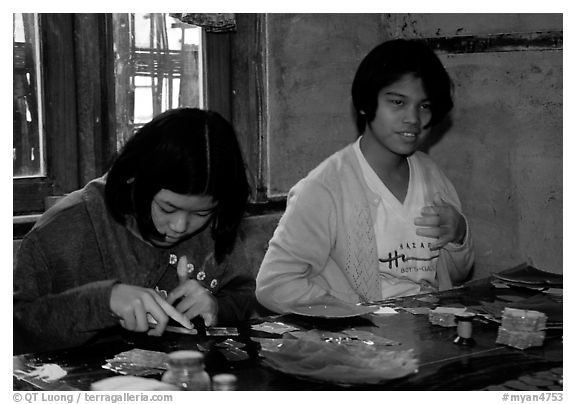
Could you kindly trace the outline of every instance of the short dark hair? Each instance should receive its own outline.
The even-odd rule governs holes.
[[[361,62],[356,72],[352,86],[352,100],[356,115],[356,122],[359,132],[363,133],[367,124],[374,120],[378,104],[378,95],[382,89],[398,80],[403,76],[410,73],[422,79],[425,90],[431,102],[432,117],[427,126],[433,126],[442,120],[453,107],[452,94],[452,83],[449,76],[438,57],[428,45],[420,40],[396,39],[382,43],[369,52]]]
[[[161,113],[142,127],[129,139],[107,173],[105,192],[107,204],[114,218],[125,225],[127,216],[133,216],[143,237],[147,238],[158,233],[151,219],[151,203],[155,195],[163,188],[184,195],[209,195],[218,203],[212,218],[212,236],[215,242],[215,257],[218,262],[232,249],[239,224],[244,212],[250,191],[243,158],[235,133],[231,125],[219,113],[193,108],[178,108]]]

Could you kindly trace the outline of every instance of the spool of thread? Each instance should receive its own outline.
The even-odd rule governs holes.
[[[457,336],[453,342],[460,345],[466,345],[470,346],[475,344],[472,334],[473,329],[472,322],[476,315],[474,313],[465,312],[454,315],[457,322]]]

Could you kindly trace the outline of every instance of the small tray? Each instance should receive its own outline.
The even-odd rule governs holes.
[[[492,274],[495,278],[518,285],[546,286],[551,287],[562,288],[563,284],[563,275],[559,274],[542,271],[531,266],[525,264],[497,273]]]

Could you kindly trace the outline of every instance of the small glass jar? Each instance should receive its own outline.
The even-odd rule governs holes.
[[[204,358],[203,354],[197,351],[176,351],[168,354],[168,369],[162,377],[162,382],[169,383],[181,390],[195,391],[210,390],[210,378],[204,369]]]
[[[229,391],[236,390],[237,380],[236,376],[232,374],[227,374],[226,373],[215,375],[212,379],[212,390],[217,391]]]

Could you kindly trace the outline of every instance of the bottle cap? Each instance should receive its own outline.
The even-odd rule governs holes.
[[[466,312],[459,313],[455,315],[457,322],[462,321],[472,321],[476,316],[476,314],[471,312],[467,312],[465,311]]]
[[[218,374],[213,376],[212,380],[213,386],[213,390],[229,390],[234,389],[237,381],[237,377],[232,374]]]
[[[188,365],[192,366],[197,365],[203,364],[204,356],[201,352],[189,350],[182,350],[180,351],[175,351],[168,354],[168,361],[170,364],[183,366]]]

